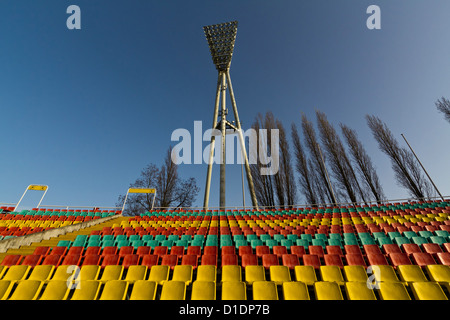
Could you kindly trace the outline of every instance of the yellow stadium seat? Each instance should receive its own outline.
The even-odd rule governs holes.
[[[378,282],[399,282],[399,280],[392,266],[384,265],[381,265],[377,266],[372,266],[372,272],[374,276],[374,279]],[[380,271],[377,271],[377,267],[378,269]]]
[[[51,277],[55,269],[55,266],[51,265],[36,265],[31,272],[28,278],[29,280],[48,281]]]
[[[297,281],[303,282],[308,285],[313,285],[317,280],[316,274],[313,266],[306,266],[303,265],[299,266],[295,266],[295,270],[294,268],[296,280]]]
[[[283,282],[282,286],[283,292],[284,300],[310,300],[308,289],[305,283],[296,281],[291,281],[293,282]]]
[[[226,265],[222,267],[222,282],[229,281],[242,281],[241,268],[241,266],[237,265]]]
[[[87,280],[85,281],[80,281],[77,286],[73,291],[73,296],[72,294],[71,300],[96,300],[100,289],[100,282],[95,280]]]
[[[129,266],[125,277],[125,281],[132,283],[139,280],[145,280],[146,278],[147,270],[147,266],[141,265],[131,265],[133,266]]]
[[[43,285],[43,281],[31,280],[24,280],[18,282],[16,287],[12,293],[8,300],[35,300],[39,294],[41,289]]]
[[[49,281],[46,286],[43,290],[42,296],[38,299],[41,300],[64,300],[66,299],[68,295],[70,290],[68,286],[66,281],[55,280],[53,281]]]
[[[449,266],[441,265],[427,265],[426,268],[427,272],[430,277],[431,280],[436,282],[443,283],[450,283],[450,268]]]
[[[30,266],[24,265],[13,265],[7,269],[2,279],[3,280],[15,281],[24,280],[28,274],[31,268]]]
[[[141,280],[136,280],[133,285],[132,291],[130,296],[130,300],[155,300],[158,285],[157,283],[153,281]]]
[[[153,281],[154,281],[160,285],[161,285],[166,281],[168,281],[169,273],[169,266],[165,265],[156,265],[151,267],[149,276],[148,280]]]
[[[246,300],[247,298],[246,290],[246,286],[245,282],[233,281],[227,281],[222,283],[222,300]]]
[[[174,268],[173,272],[172,281],[181,281],[185,282],[186,285],[188,285],[192,282],[193,272],[193,266],[191,265],[176,265]]]
[[[212,265],[201,265],[197,267],[197,275],[196,280],[199,281],[211,281],[216,282],[217,273],[217,269],[216,266]]]
[[[185,300],[186,292],[186,287],[185,282],[181,281],[165,281],[162,288],[161,295],[161,300]]]
[[[399,282],[380,282],[379,285],[379,289],[380,295],[383,300],[411,300],[411,298],[408,293],[403,283]]]
[[[276,283],[272,281],[255,281],[252,285],[253,296],[253,300],[278,300],[278,295]]]
[[[15,282],[6,280],[0,280],[0,298],[1,300],[5,300],[9,295],[13,287]]]
[[[249,265],[245,267],[245,281],[247,284],[251,284],[255,281],[265,281],[265,270],[263,266],[251,265]]]
[[[341,270],[338,266],[320,266],[320,272],[322,277],[322,281],[331,282],[335,282],[340,285],[344,283],[344,279],[342,275]]]
[[[79,267],[68,265],[61,265],[56,268],[56,269],[52,277],[51,276],[51,280],[57,280],[66,281],[70,279],[75,280],[79,277],[78,273],[82,270],[78,268]]]
[[[439,284],[435,282],[414,282],[411,284],[411,288],[415,299],[420,300],[448,300],[448,299]]]
[[[376,300],[376,297],[373,289],[368,288],[366,283],[364,282],[346,282],[345,284],[345,288],[347,296],[348,296],[349,300]]]
[[[128,282],[121,280],[110,280],[105,283],[104,286],[103,290],[99,299],[100,300],[125,300],[128,288]]]
[[[347,281],[352,282],[362,282],[366,283],[368,278],[368,276],[366,270],[363,266],[344,266],[344,273],[347,280]]]
[[[420,266],[414,265],[399,265],[398,268],[399,273],[401,281],[408,282],[424,282],[428,281],[423,272]]]
[[[274,284],[280,285],[284,282],[288,282],[292,280],[291,279],[289,268],[287,266],[283,266],[279,265],[280,266],[270,266],[269,270],[270,274],[270,280],[276,283]]]
[[[212,281],[198,281],[198,280],[193,282],[192,287],[191,300],[215,300],[216,298],[216,283]]]
[[[121,265],[108,265],[104,267],[103,272],[100,279],[101,282],[108,282],[114,280],[121,280],[123,272],[123,266]]]
[[[327,282],[322,281],[318,282],[314,282],[314,290],[316,297],[317,300],[343,300],[342,292],[341,291],[339,285],[335,282]]]
[[[80,269],[80,279],[78,280],[98,280],[99,272],[100,274],[101,267],[96,265],[85,265],[87,266],[82,266]]]

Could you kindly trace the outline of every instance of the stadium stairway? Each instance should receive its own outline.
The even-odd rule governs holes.
[[[0,254],[0,300],[61,300],[296,300],[447,300],[450,296],[450,202],[430,201],[354,207],[297,208],[286,210],[258,210],[197,211],[193,210],[155,211],[132,217],[116,215],[78,223],[86,223],[85,227],[40,240],[15,248],[11,248]],[[31,233],[17,238],[37,236]],[[40,233],[55,232],[55,228]],[[75,227],[70,224],[59,229]]]

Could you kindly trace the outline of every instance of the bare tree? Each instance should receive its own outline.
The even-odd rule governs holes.
[[[298,131],[295,123],[292,123],[291,128],[291,132],[294,148],[294,152],[296,160],[296,170],[299,175],[299,182],[302,192],[306,199],[306,203],[317,206],[319,199],[317,195],[317,190],[315,173],[311,161],[307,157],[298,134]]]
[[[362,181],[365,183],[366,187],[370,192],[376,201],[379,203],[385,198],[383,190],[381,185],[376,171],[369,156],[360,140],[358,139],[356,131],[341,123],[340,126],[343,134],[345,138],[349,149],[357,170]]]
[[[438,101],[435,103],[437,110],[444,114],[445,119],[449,122],[450,122],[450,100],[447,99],[443,97],[442,96],[441,100],[436,100]]]
[[[278,204],[281,206],[286,205],[291,206],[295,204],[296,198],[296,188],[295,183],[294,174],[291,162],[291,155],[289,145],[284,127],[280,121],[276,119],[276,125],[279,131],[279,141],[280,145],[279,160],[279,170],[275,177],[276,181],[281,184],[279,185],[276,184],[280,192],[277,192],[278,196]]]
[[[318,146],[318,142],[314,128],[312,123],[307,119],[306,115],[302,113],[302,127],[305,143],[309,151],[312,161],[313,167],[317,177],[316,181],[317,185],[318,193],[321,198],[321,203],[336,203],[339,201],[337,198],[328,182],[327,173],[323,163],[322,162],[322,156],[324,160],[323,162],[326,162],[326,155],[321,154],[320,150]]]
[[[355,203],[361,200],[365,201],[364,193],[361,188],[357,179],[356,175],[348,158],[341,140],[333,126],[329,122],[324,112],[316,110],[316,114],[319,131],[322,143],[328,157],[327,157],[335,179],[338,183],[338,185],[347,199]]]
[[[159,169],[155,164],[150,164],[142,170],[139,178],[134,183],[130,184],[130,188],[156,188],[156,195],[154,207],[187,207],[191,206],[199,191],[195,178],[182,179],[178,176],[177,165],[172,162],[171,156],[172,148],[169,148],[166,154],[163,165]],[[128,197],[126,207],[124,211],[128,214],[133,215],[139,214],[152,209],[153,194],[138,194],[129,194]],[[118,199],[117,206],[122,206],[125,196],[121,194]]]
[[[375,139],[378,143],[380,150],[386,154],[390,158],[393,170],[398,184],[409,191],[412,196],[421,199],[433,196],[431,187],[428,181],[426,181],[421,172],[417,161],[412,153],[405,148],[400,147],[397,141],[388,127],[379,118],[372,115],[367,115],[366,118],[369,128],[370,128]]]

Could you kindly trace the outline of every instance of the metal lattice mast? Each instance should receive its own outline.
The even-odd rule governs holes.
[[[246,171],[247,181],[250,191],[253,207],[257,207],[257,201],[252,177],[248,161],[241,125],[239,118],[235,97],[231,83],[231,79],[229,71],[237,32],[237,21],[207,26],[203,28],[207,39],[213,61],[218,71],[218,78],[216,94],[214,115],[212,128],[220,130],[221,134],[221,143],[220,184],[220,207],[226,207],[225,194],[225,166],[226,164],[225,149],[226,129],[233,129],[238,133],[240,145]],[[212,163],[215,145],[215,136],[211,135],[210,153],[207,172],[204,201],[204,208],[207,209],[209,204],[209,199],[212,168]],[[229,92],[235,120],[235,125],[227,121],[226,117],[228,112],[225,105],[227,87]],[[221,108],[219,113],[219,107],[221,99]],[[217,120],[220,115],[220,121]]]

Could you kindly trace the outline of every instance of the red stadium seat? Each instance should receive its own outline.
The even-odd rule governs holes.
[[[213,255],[217,256],[218,254],[218,247],[216,246],[206,246],[204,247],[204,251],[203,255]]]
[[[141,265],[148,266],[146,267],[150,268],[155,265],[158,265],[159,257],[158,255],[150,254],[146,254],[148,255],[143,255],[142,258]]]
[[[306,251],[304,246],[290,246],[291,254],[295,254],[298,258],[302,258],[303,255],[306,254]]]
[[[384,255],[382,254],[368,254],[367,257],[369,264],[370,265],[389,265]]]
[[[84,251],[85,248],[81,246],[76,246],[74,247],[70,247],[68,251],[67,250],[67,255],[75,254],[78,255],[82,255]]]
[[[253,250],[251,246],[239,246],[238,251],[239,256],[241,257],[246,254],[253,254]]]
[[[84,258],[83,262],[82,263],[83,267],[85,265],[99,265],[100,260],[101,256],[97,254],[87,254]]]
[[[118,253],[119,257],[122,257],[129,254],[133,254],[134,252],[134,247],[132,246],[122,246],[119,251]]]
[[[57,247],[52,247],[50,254],[56,254],[62,256],[64,256],[67,252],[67,247],[63,246],[55,246]]]
[[[61,265],[74,265],[78,266],[80,263],[81,259],[81,255],[66,255],[61,263]]]
[[[177,255],[180,259],[184,254],[184,250],[185,250],[184,246],[172,246],[170,252],[170,254],[175,255]]]
[[[62,259],[62,258],[60,255],[54,254],[53,255],[49,255],[45,256],[44,260],[42,261],[41,265],[51,265],[58,266],[60,263]]]
[[[125,268],[127,268],[130,266],[134,265],[138,265],[139,263],[139,255],[135,254],[128,254],[123,256],[122,266]]]
[[[439,263],[443,265],[450,266],[450,253],[448,252],[439,252],[441,253],[437,253],[437,261],[439,261]]]
[[[193,269],[196,269],[198,265],[198,256],[195,254],[187,254],[182,256],[181,265],[189,265],[193,266]]]
[[[279,265],[277,255],[273,254],[263,254],[262,257],[262,263],[264,267],[264,268],[269,269],[271,265],[272,266]]]
[[[236,254],[235,247],[233,246],[223,246],[221,249],[221,253],[222,257],[224,255],[231,254],[235,255]]]
[[[347,262],[347,265],[353,266],[357,265],[366,266],[366,263],[362,254],[347,254],[346,253],[345,258]]]
[[[238,265],[238,256],[234,254],[223,254],[221,259],[222,261],[222,266],[229,265]]]
[[[292,270],[296,267],[294,266],[300,265],[299,260],[299,256],[295,254],[286,254],[282,255],[282,265],[286,266],[290,269]]]
[[[217,255],[215,254],[203,254],[201,260],[201,265],[212,265],[217,266]]]
[[[321,264],[319,256],[311,254],[307,254],[303,255],[303,264],[306,266],[313,266],[315,269],[319,269]]]
[[[332,246],[326,246],[326,250],[327,254],[333,254],[341,256],[341,257],[344,256],[344,255],[340,246],[334,245],[330,245]]]
[[[33,254],[42,255],[47,255],[50,251],[51,248],[49,247],[43,246],[40,246],[36,247],[33,253]]]
[[[90,254],[96,254],[100,255],[101,249],[101,247],[99,246],[90,246],[92,247],[87,247],[84,253],[85,257],[86,256]]]
[[[110,255],[114,255],[118,253],[117,252],[118,248],[115,246],[106,246],[108,247],[104,247],[101,253],[102,256]]]
[[[21,264],[22,265],[28,265],[32,267],[33,267],[39,264],[41,261],[43,257],[44,256],[33,254],[29,255],[26,255],[24,259]]]
[[[439,245],[440,244],[432,243],[426,243],[422,244],[424,251],[425,252],[431,254],[435,256],[438,253],[443,251]]]
[[[277,255],[278,258],[281,258],[283,254],[288,254],[287,248],[284,246],[273,246],[272,250],[273,252],[273,254]]]
[[[168,254],[168,247],[166,246],[155,246],[153,250],[153,254],[156,255],[160,256],[158,257],[162,257],[167,254]]]
[[[344,249],[346,254],[361,254],[362,256],[362,252],[359,246],[357,245],[344,245]]]
[[[369,255],[382,254],[382,253],[379,246],[377,245],[364,245],[363,248],[366,255]]]
[[[330,266],[337,266],[341,268],[345,267],[344,266],[340,255],[334,254],[326,254],[325,253],[324,258],[325,265]]]
[[[201,247],[199,246],[188,246],[186,254],[189,255],[196,255],[198,259],[199,258],[201,257]]]
[[[249,265],[258,265],[258,259],[256,255],[254,254],[243,254],[241,258],[241,264],[242,268],[244,268]]]
[[[119,255],[117,254],[107,254],[109,255],[104,255],[103,258],[101,265],[103,269],[105,266],[112,265],[119,265],[120,260],[119,259]]]
[[[406,253],[392,253],[390,254],[389,255],[389,259],[391,260],[392,264],[392,266],[397,267],[400,265],[410,265],[412,264]]]
[[[402,248],[405,253],[410,256],[411,255],[414,253],[420,253],[422,252],[420,248],[417,244],[409,243],[407,244],[402,244]]]
[[[140,256],[147,255],[151,253],[151,251],[152,247],[150,246],[139,246],[136,251],[136,254]]]
[[[325,254],[322,246],[310,245],[308,248],[309,254],[311,255],[315,255],[319,257],[320,258],[324,256],[324,254]]]
[[[427,253],[419,252],[421,253],[412,253],[412,259],[414,263],[415,264],[419,266],[424,267],[428,265],[431,265],[436,264],[436,263],[431,254]]]
[[[262,257],[265,254],[270,254],[270,248],[268,246],[264,245],[262,246],[256,246],[256,254],[258,257]]]
[[[401,249],[400,248],[397,244],[384,244],[382,247],[383,250],[385,254],[402,253]]]

